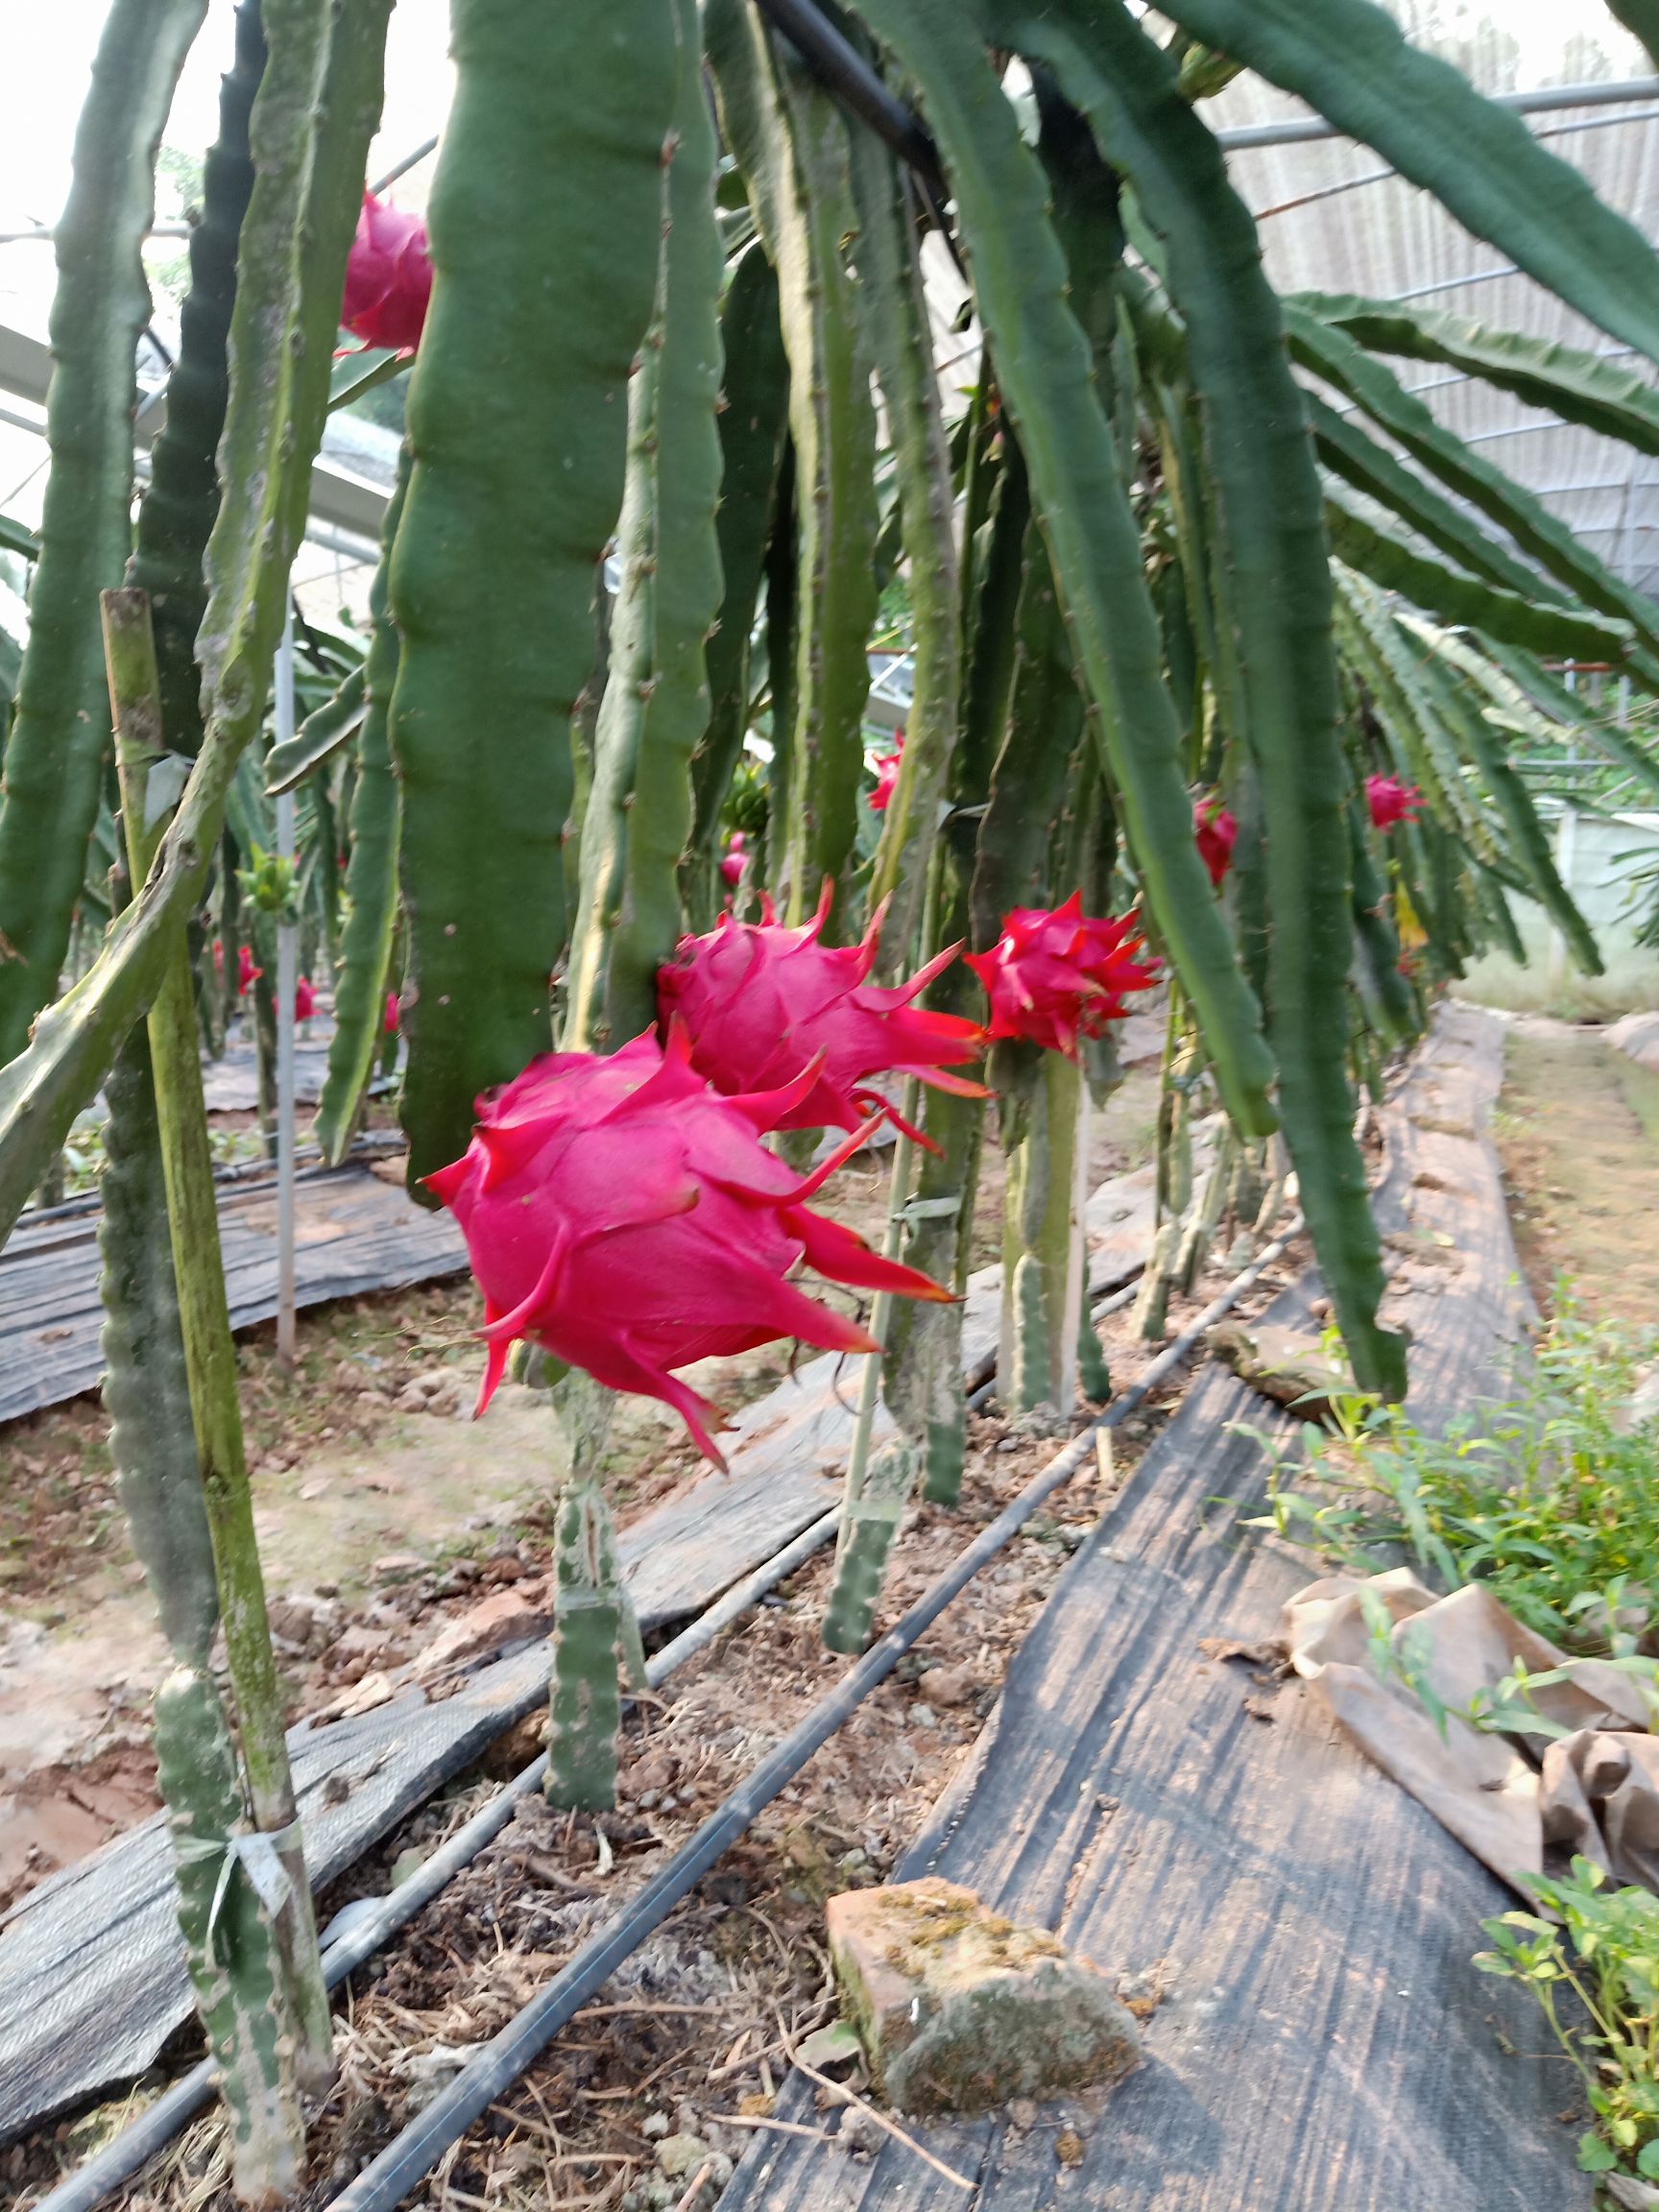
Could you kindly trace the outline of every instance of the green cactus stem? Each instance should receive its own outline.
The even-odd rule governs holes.
[[[1075,1401],[1083,1278],[1082,1232],[1077,1202],[1078,1154],[1084,1090],[1079,1065],[1061,1053],[1046,1049],[1021,1085],[1013,1118],[1017,1134],[1008,1153],[1003,1246],[1003,1291],[998,1352],[998,1395],[1007,1413],[1025,1414],[1046,1404],[1068,1417]]]
[[[71,192],[54,234],[59,275],[49,325],[53,362],[46,427],[51,459],[30,599],[31,634],[22,659],[0,802],[0,926],[8,954],[0,966],[0,1064],[22,1051],[33,1017],[56,995],[103,789],[108,744],[96,595],[120,581],[130,549],[136,347],[152,305],[140,250],[154,218],[156,156],[180,69],[205,12],[205,0],[114,0],[105,23],[75,140]]]
[[[140,504],[126,581],[151,593],[164,726],[171,750],[193,756],[199,749],[203,732],[200,675],[195,659],[196,636],[207,602],[202,559],[220,503],[216,459],[228,396],[228,335],[236,297],[236,255],[254,177],[249,139],[250,115],[266,62],[259,0],[239,0],[235,12],[233,67],[221,80],[218,135],[204,164],[201,219],[191,230],[188,252],[190,285],[180,311],[179,353],[167,380],[165,422],[152,448],[150,482]]]
[[[302,2089],[319,2092],[333,2080],[331,2024],[320,1964],[310,1890],[295,1821],[296,1807],[248,1478],[203,1091],[194,996],[181,916],[174,924],[174,950],[149,1015],[149,1033],[180,1326],[197,1447],[250,1798],[256,1828],[279,1836],[289,1895],[276,1920],[294,2039],[296,2079]],[[130,588],[102,595],[106,651],[129,867],[135,882],[146,878],[158,837],[146,806],[150,770],[162,749],[156,664],[147,594]]]
[[[223,498],[204,558],[210,600],[198,636],[206,734],[145,892],[117,922],[70,996],[40,1013],[26,1047],[0,1071],[0,1228],[8,1229],[80,1111],[97,1092],[125,1036],[156,994],[187,917],[197,910],[223,828],[228,786],[263,714],[295,549],[303,532],[312,465],[322,432],[347,254],[359,205],[367,145],[377,122],[389,0],[367,0],[342,11],[324,0],[264,0],[269,58],[251,123],[257,177],[245,222],[231,339],[232,379],[221,448]]]
[[[952,942],[969,935],[977,831],[1007,717],[1015,672],[1022,548],[1030,513],[1018,448],[1008,444],[1001,467],[992,469],[983,437],[993,393],[988,374],[981,382],[970,420],[964,487],[965,551],[958,570],[963,611],[962,728],[950,761],[949,811],[937,834],[938,919],[928,941]],[[929,1503],[954,1506],[959,1497],[965,1448],[966,1412],[962,1385],[962,1306],[902,1300],[894,1312],[885,1341],[883,1395],[900,1430],[923,1454],[923,1494]],[[964,1295],[986,1114],[982,1100],[929,1090],[920,1123],[930,1145],[921,1158],[905,1212],[900,1257]],[[928,989],[926,1003],[942,1011],[983,1020],[984,1000],[973,972],[958,960]]]
[[[279,1960],[268,1911],[242,1863],[229,1856],[244,1830],[242,1794],[235,1754],[213,1681],[203,1668],[180,1668],[165,1680],[155,1701],[155,1740],[159,1782],[174,1847],[180,1920],[193,1987],[229,2117],[232,2185],[240,2202],[257,2212],[273,2212],[292,2197],[303,2176],[304,2119],[290,2076],[287,2010],[274,1966]]]
[[[899,974],[918,928],[957,734],[960,705],[960,584],[955,548],[951,468],[941,416],[913,196],[908,180],[872,132],[854,134],[852,178],[860,224],[854,252],[864,295],[897,479],[902,542],[910,597],[913,687],[898,780],[883,821],[869,888],[870,906],[892,902],[883,940],[885,973]]]
[[[682,76],[663,190],[661,242],[654,312],[629,395],[627,461],[618,547],[623,572],[611,630],[611,667],[596,725],[592,784],[584,812],[579,892],[570,952],[565,1046],[612,1050],[656,1021],[656,971],[671,955],[682,926],[678,871],[693,830],[692,757],[709,717],[706,651],[721,600],[720,552],[715,524],[723,458],[715,418],[722,372],[717,304],[722,263],[713,199],[716,143],[699,72],[688,67]],[[696,16],[688,0],[675,0],[686,52],[696,51]]]
[[[401,867],[414,990],[404,994],[410,1057],[401,1098],[412,1193],[430,1204],[419,1179],[466,1149],[479,1091],[512,1077],[550,1042],[549,980],[566,936],[561,843],[572,802],[569,717],[591,670],[593,567],[615,525],[625,471],[629,372],[650,319],[660,255],[664,146],[682,64],[672,0],[613,0],[601,13],[528,0],[456,0],[451,32],[457,84],[434,180],[428,220],[435,286],[409,391],[407,425],[415,459],[392,567],[392,608],[402,642],[389,734],[403,794]]]
[[[100,1238],[103,1264],[105,1395],[119,1498],[170,1647],[180,1664],[204,1667],[220,1615],[213,1557],[194,1433],[167,1214],[159,1132],[146,1032],[141,1025],[132,1033],[108,1078]]]
[[[614,1804],[620,1706],[618,1656],[635,1684],[643,1683],[644,1662],[637,1618],[623,1577],[613,1517],[601,1484],[599,1469],[615,1405],[615,1395],[580,1369],[569,1369],[551,1384],[552,1401],[566,1445],[570,1467],[559,1496],[556,1525],[556,1590],[545,1794],[551,1803],[571,1810],[603,1811]]]
[[[365,710],[357,740],[356,774],[350,807],[350,844],[346,879],[350,910],[343,940],[335,994],[336,1024],[314,1131],[326,1160],[338,1164],[349,1146],[384,1036],[384,1007],[397,915],[397,869],[401,803],[388,744],[388,717],[398,663],[398,637],[388,608],[389,572],[409,473],[409,447],[400,451],[397,480],[384,520],[380,560],[370,593],[371,640],[364,669]]]
[[[1103,1405],[1111,1399],[1112,1387],[1110,1369],[1090,1309],[1086,1295],[1080,1302],[1078,1339],[1078,1385],[1084,1398],[1091,1404]]]
[[[850,1477],[838,1539],[835,1580],[820,1633],[827,1648],[845,1653],[859,1652],[867,1646],[899,1523],[913,1491],[919,1461],[918,1452],[902,1436],[887,1439],[867,1460],[855,1493]]]
[[[838,1530],[836,1574],[821,1632],[827,1647],[839,1651],[861,1651],[867,1643],[885,1571],[886,1560],[919,1464],[920,1454],[902,1432],[897,1442],[886,1442],[872,1455],[872,1434],[882,1372],[882,1355],[872,1352],[864,1359]],[[902,1133],[895,1142],[883,1256],[895,1259],[902,1241],[910,1195],[913,1145]],[[878,1293],[872,1309],[870,1332],[878,1346],[888,1343],[896,1300],[886,1291]],[[913,1080],[906,1085],[901,1112],[913,1126],[920,1105],[920,1085]]]
[[[719,432],[721,444],[721,502],[716,517],[723,589],[717,627],[707,644],[706,666],[710,701],[709,722],[693,757],[694,820],[691,853],[683,876],[693,927],[709,927],[718,904],[718,835],[721,811],[743,746],[753,692],[751,663],[753,635],[777,505],[786,437],[789,374],[779,317],[777,276],[761,243],[756,240],[738,258],[727,286],[720,318],[724,370]]]
[[[1183,1229],[1173,1267],[1174,1286],[1185,1296],[1192,1296],[1208,1260],[1233,1177],[1236,1136],[1229,1126],[1223,1130],[1200,1185],[1198,1194]]]
[[[792,923],[811,915],[826,877],[840,885],[854,854],[862,763],[862,718],[870,681],[866,651],[878,602],[873,555],[878,527],[874,484],[876,427],[866,336],[847,251],[860,228],[852,188],[849,129],[837,105],[770,31],[752,0],[712,0],[705,13],[705,39],[726,139],[743,175],[758,228],[779,277],[781,325],[790,368],[789,425],[796,473],[800,560],[791,721],[776,733],[790,751],[786,815],[774,810],[768,840],[772,885]],[[830,912],[827,934],[838,940],[851,902],[841,896]]]

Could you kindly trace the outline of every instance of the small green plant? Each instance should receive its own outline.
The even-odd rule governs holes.
[[[1580,2077],[1595,2124],[1580,2140],[1577,2162],[1588,2173],[1630,2172],[1659,2181],[1659,1897],[1641,1887],[1609,1888],[1604,1871],[1577,1856],[1566,1879],[1528,1878],[1541,1906],[1559,1916],[1560,1926],[1535,1913],[1515,1911],[1481,1923],[1495,1948],[1477,1955],[1474,1962],[1482,1972],[1522,1983],[1533,1993],[1563,2051]],[[1575,1997],[1584,2020],[1562,2016]]]
[[[1650,1340],[1611,1323],[1589,1321],[1564,1294],[1556,1313],[1515,1374],[1509,1392],[1431,1436],[1397,1408],[1360,1391],[1333,1396],[1325,1431],[1312,1431],[1299,1454],[1262,1435],[1271,1459],[1267,1510],[1254,1521],[1365,1575],[1409,1559],[1449,1589],[1479,1580],[1528,1626],[1573,1652],[1618,1656],[1652,1651],[1659,1643],[1659,1469],[1650,1424],[1632,1425],[1627,1410]]]

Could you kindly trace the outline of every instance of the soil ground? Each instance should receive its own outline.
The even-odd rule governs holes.
[[[1540,1310],[1549,1310],[1563,1281],[1590,1315],[1643,1327],[1659,1325],[1659,1246],[1653,1232],[1659,1217],[1659,1077],[1609,1045],[1599,1029],[1534,1016],[1515,1020],[1507,1040],[1505,1079],[1494,1130],[1510,1194],[1510,1212],[1523,1269]]]

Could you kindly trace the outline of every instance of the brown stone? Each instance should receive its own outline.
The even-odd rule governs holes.
[[[536,1581],[496,1589],[452,1620],[418,1657],[415,1669],[417,1679],[426,1683],[461,1667],[478,1663],[510,1643],[540,1638],[551,1630],[554,1601],[544,1583]]]
[[[936,1707],[952,1708],[964,1704],[974,1695],[978,1684],[971,1668],[965,1665],[936,1667],[928,1670],[922,1681],[922,1688],[928,1701]]]
[[[1016,2098],[1045,2099],[1119,2078],[1139,2061],[1140,2042],[1137,2025],[1097,1968],[1072,1956],[1049,1931],[1017,1925],[985,1908],[972,1890],[934,1877],[915,1882],[846,1892],[828,1899],[827,1915],[831,1953],[850,2014],[860,2033],[875,2080],[899,2110],[979,2111]]]

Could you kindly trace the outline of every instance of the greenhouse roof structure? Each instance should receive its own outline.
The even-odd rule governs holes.
[[[1227,148],[1234,181],[1258,218],[1269,273],[1277,286],[1397,301],[1581,347],[1652,379],[1656,372],[1595,332],[1360,144],[1340,135],[1287,95],[1244,75],[1207,106]],[[1524,112],[1535,135],[1583,173],[1598,194],[1651,238],[1659,234],[1659,86],[1636,43],[1611,23],[1537,54],[1512,34],[1528,11],[1506,11],[1503,25],[1458,11],[1449,30],[1440,10],[1427,34],[1405,0],[1393,0],[1409,32],[1454,58],[1482,90]],[[1449,367],[1404,361],[1401,375],[1442,421],[1547,503],[1617,573],[1645,592],[1659,585],[1659,463]],[[45,225],[0,175],[0,509],[27,520],[45,467],[40,436],[50,358],[44,336],[52,272]],[[442,0],[407,0],[396,13],[386,114],[372,164],[402,204],[423,205],[448,88]],[[358,567],[369,560],[393,471],[395,439],[378,425],[335,415],[314,483],[309,553],[297,581]],[[941,374],[960,384],[976,345],[948,327],[964,295],[943,254],[936,256]],[[53,28],[62,101],[77,102],[101,11],[86,5],[74,30]],[[156,433],[165,361],[157,354],[140,368],[139,448]],[[206,77],[177,124],[183,153],[211,132]],[[201,47],[210,67],[216,16],[228,22],[227,0],[214,0]],[[178,224],[158,227],[158,239],[182,234]]]

